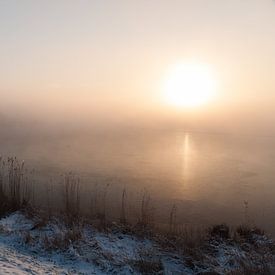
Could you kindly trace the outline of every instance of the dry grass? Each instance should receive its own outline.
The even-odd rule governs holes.
[[[171,234],[175,234],[177,229],[177,206],[174,204],[172,207],[171,212],[170,210],[169,223],[169,233]]]
[[[248,203],[244,203],[245,223],[234,230],[230,229],[226,224],[215,225],[208,229],[205,229],[184,224],[180,224],[178,217],[178,207],[174,203],[167,217],[168,223],[166,229],[161,232],[154,222],[154,213],[153,202],[150,195],[146,190],[142,193],[136,219],[134,222],[129,215],[129,204],[126,189],[122,190],[120,207],[117,219],[119,221],[115,229],[128,234],[134,234],[143,238],[151,238],[156,241],[161,248],[165,250],[175,251],[185,259],[185,264],[191,268],[197,263],[204,263],[206,254],[211,252],[205,251],[205,246],[213,239],[231,245],[232,241],[238,247],[245,251],[245,245],[248,244],[250,249],[254,249],[254,235],[264,235],[263,231],[255,227],[249,226]],[[24,162],[20,162],[15,158],[10,158],[6,161],[0,158],[0,215],[4,214],[8,211],[14,211],[20,209],[24,209],[26,215],[27,215],[36,221],[33,229],[43,228],[52,217],[56,215],[52,210],[54,188],[52,183],[48,187],[46,195],[46,203],[48,215],[44,215],[42,211],[38,213],[31,205],[35,202],[32,198],[34,191],[34,186],[32,181],[28,177]],[[69,245],[82,239],[83,228],[81,222],[83,215],[80,208],[81,195],[80,193],[81,187],[80,178],[73,173],[68,173],[63,176],[63,181],[62,188],[64,213],[62,218],[67,226],[51,237],[45,235],[42,242],[45,248],[49,250],[63,250],[68,249]],[[107,219],[107,206],[108,192],[110,184],[102,185],[100,190],[96,184],[91,201],[90,220],[92,224],[98,223],[97,229],[112,231],[113,227]],[[141,249],[139,252],[139,258],[133,263],[135,268],[140,272],[144,274],[150,274],[164,271],[161,262],[155,251],[151,250]],[[263,255],[263,259],[257,266],[248,262],[240,260],[239,267],[234,274],[272,274],[267,264],[270,260],[264,258],[266,251],[274,256],[271,248],[267,248],[256,252]],[[24,236],[24,241],[28,244],[34,241],[30,232]],[[113,210],[108,208],[109,213]],[[131,224],[128,220],[132,220]]]
[[[61,231],[50,237],[46,235],[45,234],[42,238],[42,243],[45,249],[48,250],[66,250],[70,245],[83,239],[82,231],[83,231],[82,227],[80,227],[75,225],[70,228],[66,228]]]
[[[5,193],[4,190],[4,169],[5,163],[1,156],[0,158],[0,217],[5,214],[8,209],[8,198]]]
[[[259,275],[273,275],[275,271],[275,270],[271,269],[266,263],[262,263],[261,265],[257,266],[253,265],[243,261],[243,262],[239,263],[241,264],[241,267],[236,270],[229,273],[227,274],[232,275],[254,275],[252,274]]]
[[[30,204],[33,195],[34,189],[33,181],[29,180],[27,170],[25,166],[24,162],[20,162],[16,157],[11,157],[6,160],[0,157],[0,197],[1,201],[0,206],[0,214],[4,215],[3,214],[8,211],[15,211],[23,208]]]
[[[137,260],[133,262],[133,264],[134,268],[138,270],[140,273],[145,274],[161,274],[164,268],[162,262],[161,263],[161,258],[158,254],[157,251],[151,248],[149,249],[143,248],[138,251],[139,256]]]
[[[257,227],[251,227],[247,225],[241,225],[236,228],[236,232],[239,236],[248,241],[251,241],[253,237],[253,235],[263,235],[265,234],[264,230],[261,229]]]
[[[137,227],[138,228],[143,231],[150,230],[153,228],[154,222],[154,209],[152,205],[152,200],[150,195],[147,190],[144,190],[143,194],[142,195],[140,209],[140,216],[138,220]]]
[[[71,172],[64,175],[63,184],[64,182],[64,202],[65,212],[68,222],[71,223],[78,221],[80,216],[80,178],[76,175]]]
[[[110,185],[109,183],[105,185],[102,186],[104,187],[99,188],[97,184],[94,187],[94,189],[91,195],[90,218],[90,219],[94,221],[94,223],[96,223],[98,229],[105,229],[108,223],[107,218],[107,196]]]
[[[122,194],[121,203],[121,207],[120,222],[121,224],[125,224],[127,223],[126,214],[126,190],[124,187]]]
[[[213,237],[218,237],[223,239],[227,239],[230,238],[230,229],[228,225],[224,224],[218,224],[220,225],[215,225],[209,228],[209,234]]]

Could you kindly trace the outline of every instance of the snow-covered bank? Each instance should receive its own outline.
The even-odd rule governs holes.
[[[16,212],[0,220],[0,274],[143,274],[202,274],[206,272],[216,272],[216,274],[243,274],[243,270],[251,270],[250,274],[260,274],[266,270],[272,271],[274,264],[274,242],[263,235],[252,234],[250,240],[237,241],[232,239],[211,238],[197,251],[189,251],[165,246],[155,238],[151,239],[143,238],[129,234],[124,234],[118,230],[111,229],[103,232],[99,232],[89,225],[82,226],[80,233],[78,228],[69,228],[56,219],[46,224],[35,218],[27,218],[22,212]]]
[[[56,221],[36,229],[34,229],[36,225],[34,221],[25,217],[22,213],[18,212],[0,220],[0,273],[11,274],[119,274],[128,274],[137,273],[135,267],[138,262],[143,259],[140,252],[149,253],[157,252],[155,256],[157,262],[161,256],[155,245],[152,241],[144,239],[144,240],[126,234],[114,233],[101,233],[88,226],[83,226],[83,233],[80,239],[67,245],[60,243],[60,249],[47,249],[48,243],[54,244],[56,236],[61,239],[64,239],[66,234],[66,228],[63,224]],[[162,257],[168,273],[180,273],[184,271],[188,271],[179,260],[171,255],[166,254]]]

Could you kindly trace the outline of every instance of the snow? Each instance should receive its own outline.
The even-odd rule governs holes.
[[[37,226],[37,220],[28,218],[20,212],[16,212],[0,220],[0,274],[98,274],[140,274],[136,266],[139,261],[148,259],[156,262],[160,261],[164,269],[158,274],[197,274],[201,272],[214,271],[221,274],[227,273],[240,267],[240,262],[256,263],[262,259],[262,256],[253,251],[254,247],[250,244],[244,242],[243,246],[226,240],[215,240],[207,242],[207,249],[203,253],[203,261],[197,261],[178,251],[170,251],[161,247],[156,241],[138,237],[134,235],[121,233],[120,230],[100,232],[87,224],[81,228],[82,235],[79,240],[68,243],[63,247],[52,249],[47,248],[47,242],[52,243],[57,235],[62,239],[66,234],[67,227],[61,222],[53,219],[48,223]],[[255,236],[254,245],[264,249],[264,254],[270,263],[274,264],[274,255],[268,251],[267,246],[273,246],[273,241],[265,236]]]
[[[66,250],[48,251],[43,248],[42,240],[44,235],[51,236],[58,234],[63,230],[62,224],[51,223],[40,229],[31,230],[34,228],[34,222],[26,217],[18,212],[0,220],[0,274],[100,274],[137,274],[130,262],[139,259],[139,250],[154,249],[154,245],[151,240],[141,239],[127,234],[115,233],[102,233],[94,230],[88,226],[83,229],[84,233],[83,239],[78,243],[70,245]],[[168,272],[175,274],[180,270],[182,271],[182,264],[170,262],[166,268]],[[31,244],[26,244],[24,240],[29,233],[29,231],[33,239]],[[169,261],[167,254],[165,259]]]

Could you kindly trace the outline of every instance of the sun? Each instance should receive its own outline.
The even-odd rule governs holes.
[[[168,72],[163,85],[164,95],[165,101],[169,104],[176,106],[182,107],[191,108],[197,107],[205,104],[209,102],[214,96],[217,84],[214,74],[209,65],[205,64],[195,63],[182,63],[172,67]]]

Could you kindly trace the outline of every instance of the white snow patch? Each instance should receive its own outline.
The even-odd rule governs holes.
[[[60,233],[64,233],[65,227],[61,224],[53,222],[39,229],[34,229],[34,222],[18,212],[0,220],[0,274],[101,274],[139,274],[132,266],[133,261],[139,260],[139,251],[143,249],[153,249],[155,245],[149,240],[144,240],[130,235],[118,233],[102,233],[94,230],[88,226],[84,227],[82,239],[77,243],[73,243],[65,250],[53,251],[46,251],[43,245],[43,237],[47,236],[49,239]],[[176,270],[182,270],[182,263],[172,261],[165,268],[172,274]],[[25,243],[26,236],[31,236],[29,243]],[[164,263],[168,261],[167,254]]]
[[[149,255],[153,259],[159,259],[163,266],[163,274],[195,274],[205,271],[213,271],[223,274],[227,273],[239,267],[238,261],[243,260],[244,262],[257,261],[261,257],[255,252],[247,252],[240,245],[220,240],[213,243],[209,242],[209,252],[204,252],[204,263],[192,259],[188,265],[187,260],[191,257],[175,251],[173,252],[165,250],[160,247],[152,240],[138,238],[134,235],[111,232],[99,232],[87,225],[81,228],[82,236],[78,241],[69,243],[65,249],[59,249],[47,250],[45,244],[45,238],[52,241],[57,236],[65,236],[68,228],[59,221],[54,220],[46,225],[37,227],[35,222],[18,211],[0,220],[0,274],[106,274],[138,274],[135,263],[142,259],[140,252],[148,251]],[[263,248],[273,245],[273,241],[265,236],[255,236],[254,244]],[[270,258],[270,263],[274,263],[274,255],[269,252],[264,256]],[[252,250],[254,245],[244,243],[248,249]]]

